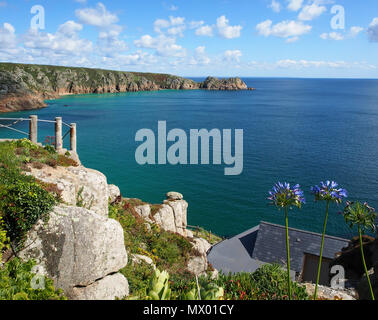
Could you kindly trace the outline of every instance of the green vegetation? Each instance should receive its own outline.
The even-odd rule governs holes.
[[[193,249],[189,240],[179,235],[161,230],[158,225],[154,224],[149,228],[146,223],[135,211],[134,207],[145,203],[138,199],[123,199],[119,204],[109,205],[109,217],[118,220],[124,229],[125,245],[130,254],[140,254],[150,257],[159,270],[165,270],[165,272],[155,274],[152,267],[145,262],[135,263],[130,260],[128,265],[120,271],[129,281],[131,296],[127,299],[192,300],[199,299],[196,278],[186,268],[188,258],[197,254]],[[287,300],[289,296],[287,277],[284,269],[278,265],[265,265],[252,274],[248,273],[232,274],[220,274],[218,280],[213,280],[208,276],[202,276],[198,278],[201,299],[212,300],[224,299],[231,300]],[[293,299],[304,300],[308,299],[305,288],[291,281]],[[197,235],[208,237],[209,232],[202,229]]]
[[[56,290],[53,285],[53,281],[45,276],[37,275],[32,271],[35,264],[35,262],[31,260],[24,262],[17,258],[15,258],[5,264],[0,269],[0,300],[66,300],[66,298],[61,290]]]
[[[19,244],[25,235],[39,219],[47,219],[49,212],[59,199],[60,195],[55,185],[43,183],[30,176],[25,175],[23,171],[29,171],[28,165],[36,168],[36,164],[41,165],[49,165],[54,167],[58,165],[64,166],[77,165],[74,161],[64,156],[58,155],[50,146],[43,148],[32,143],[26,139],[0,143],[0,210],[4,228],[9,236],[12,243]]]
[[[47,220],[49,212],[56,203],[54,196],[49,193],[36,183],[31,182],[17,181],[16,183],[9,185],[2,186],[0,189],[0,196],[1,200],[0,207],[1,213],[3,217],[5,229],[6,229],[9,236],[12,241],[20,241],[38,220],[41,219]]]
[[[47,90],[38,84],[42,81],[38,78],[41,72],[46,76],[52,88],[56,89],[58,85],[58,74],[69,74],[70,72],[74,72],[78,75],[76,79],[77,84],[92,87],[96,87],[100,84],[103,84],[105,79],[112,77],[118,79],[126,75],[133,82],[139,83],[143,78],[154,82],[158,85],[163,86],[168,79],[172,79],[181,78],[172,75],[151,73],[127,72],[102,69],[57,66],[45,65],[37,65],[13,63],[0,63],[0,71],[7,71],[13,73],[15,72],[17,68],[21,69],[30,75],[31,78],[24,76],[23,81],[28,84],[29,89],[40,90]]]
[[[2,217],[0,215],[0,264],[2,260],[2,254],[4,250],[8,249],[8,244],[9,240],[4,229]]]
[[[212,233],[213,232],[208,231],[201,227],[190,227],[190,230],[191,228],[193,232],[196,237],[200,237],[207,240],[210,244],[214,245],[214,244],[218,243],[223,240],[223,238]]]
[[[53,185],[41,183],[32,177],[22,173],[28,169],[27,164],[39,162],[47,163],[50,159],[56,159],[58,163],[69,163],[68,159],[61,162],[55,153],[33,144],[26,139],[17,141],[0,143],[0,299],[13,300],[49,300],[66,299],[60,290],[55,290],[52,280],[40,275],[36,276],[32,270],[35,265],[34,261],[23,262],[16,257],[2,264],[2,253],[12,244],[13,251],[21,248],[23,240],[26,234],[39,219],[47,219],[49,212],[59,197]],[[36,285],[33,289],[32,283]]]
[[[227,274],[229,275],[220,274],[220,275],[217,281],[218,285],[223,286],[225,290],[225,299],[230,300],[286,300],[290,299],[287,281],[287,276],[285,270],[280,265],[276,264],[270,265],[268,264],[261,267],[253,273],[249,273]],[[292,298],[296,300],[308,300],[309,298],[304,287],[295,282],[291,282]]]
[[[375,297],[368,270],[366,264],[363,247],[362,235],[367,231],[371,231],[372,232],[376,231],[375,222],[377,218],[377,214],[374,208],[370,207],[367,203],[362,204],[358,201],[354,202],[350,202],[348,201],[345,208],[343,212],[344,218],[346,222],[350,228],[357,226],[359,235],[359,239],[360,247],[362,262],[364,267],[365,273],[368,282],[371,298],[373,300],[375,300]]]
[[[109,217],[119,221],[124,230],[125,242],[126,247],[131,254],[141,254],[150,257],[159,268],[174,273],[181,273],[185,272],[187,262],[189,257],[197,254],[188,239],[180,235],[161,230],[159,226],[155,224],[150,227],[146,223],[135,211],[134,207],[144,203],[140,200],[136,199],[123,199],[121,203],[109,206]]]

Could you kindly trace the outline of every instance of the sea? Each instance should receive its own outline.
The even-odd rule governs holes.
[[[73,95],[50,101],[45,109],[5,114],[1,117],[26,117],[35,113],[40,119],[51,120],[60,115],[65,123],[77,123],[78,151],[82,163],[87,167],[99,170],[107,176],[109,183],[118,185],[124,197],[141,199],[151,203],[162,203],[168,191],[181,192],[188,204],[188,223],[193,226],[199,226],[225,237],[233,236],[257,225],[262,221],[284,225],[284,213],[269,203],[268,192],[277,181],[299,184],[304,191],[307,203],[300,209],[293,208],[289,213],[289,226],[315,232],[322,232],[325,204],[315,202],[310,187],[326,180],[333,180],[348,191],[349,200],[367,201],[371,206],[378,208],[378,80],[342,79],[249,78],[242,79],[256,91],[184,91],[168,90],[130,93]],[[224,174],[225,164],[214,164],[210,156],[210,164],[186,165],[139,165],[135,158],[136,149],[143,143],[134,140],[139,129],[150,129],[157,135],[158,121],[166,121],[167,131],[177,128],[189,133],[193,129],[232,129],[233,136],[236,129],[243,129],[243,172],[239,175],[232,176]],[[344,206],[335,204],[331,206],[326,234],[348,238],[356,234],[345,223],[341,212]],[[42,142],[54,135],[53,123],[40,123],[38,140]],[[22,134],[0,128],[0,138],[21,138]],[[14,128],[27,131],[27,122],[15,124]],[[64,139],[65,147],[69,148],[69,134]],[[68,128],[63,127],[64,135]]]

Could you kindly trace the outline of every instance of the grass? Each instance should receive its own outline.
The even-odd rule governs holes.
[[[28,139],[21,139],[23,140],[9,141],[0,143],[0,165],[10,169],[18,169],[20,168],[24,171],[31,171],[28,168],[29,165],[34,168],[41,169],[45,164],[52,167],[63,166],[61,167],[77,166],[78,164],[70,158],[64,155],[60,155],[57,153],[50,147],[43,147],[33,144]]]
[[[206,239],[209,243],[213,245],[222,241],[223,239],[223,238],[215,234],[214,234],[210,231],[208,231],[204,229],[201,227],[189,227],[192,231],[194,235],[194,236],[199,237]]]

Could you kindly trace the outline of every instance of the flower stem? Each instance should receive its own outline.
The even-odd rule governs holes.
[[[287,271],[289,296],[289,300],[292,300],[291,284],[290,269],[290,261],[289,244],[289,240],[288,225],[288,221],[287,206],[285,206],[285,215],[286,233],[286,242],[287,260]]]
[[[360,246],[362,258],[362,260],[364,267],[366,275],[368,282],[371,295],[372,299],[372,300],[376,300],[375,299],[371,283],[367,268],[364,256],[363,246],[361,230],[361,229],[360,225],[358,228],[359,234]]]
[[[317,296],[318,287],[320,276],[322,261],[323,251],[324,245],[324,241],[327,223],[328,218],[329,206],[330,202],[331,201],[327,200],[326,212],[324,222],[322,237],[320,254],[318,266],[317,278],[316,283],[314,294],[314,300],[316,300]]]

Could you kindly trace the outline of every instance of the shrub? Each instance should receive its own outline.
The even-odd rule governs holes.
[[[56,290],[53,285],[53,281],[51,279],[41,276],[39,276],[37,280],[32,270],[36,263],[32,260],[23,263],[19,258],[15,258],[5,264],[0,270],[0,300],[65,300],[67,299],[63,294],[62,290]],[[32,288],[32,283],[34,282],[40,285],[41,288]]]
[[[51,145],[47,144],[46,144],[44,148],[45,150],[51,154],[55,154],[56,152],[55,148]]]
[[[3,228],[3,223],[1,215],[0,217],[0,264],[1,266],[2,258],[2,254],[3,250],[7,248],[8,246],[8,239],[6,233],[6,232]]]
[[[226,299],[237,300],[289,300],[289,293],[287,281],[287,275],[284,269],[279,264],[268,264],[261,267],[253,273],[242,273],[223,275],[225,274],[220,274],[217,282],[219,285],[224,286]],[[307,300],[308,296],[304,287],[299,285],[295,282],[291,282],[293,299],[300,300]]]
[[[49,212],[56,202],[55,198],[40,186],[34,182],[24,181],[17,181],[16,183],[9,185],[4,185],[0,187],[0,208],[4,221],[4,225],[7,231],[8,235],[12,241],[20,241],[24,236],[40,218],[46,219]]]
[[[120,271],[127,279],[129,283],[130,291],[130,295],[135,296],[142,297],[146,296],[146,291],[148,287],[152,277],[154,273],[152,266],[143,261],[138,264],[134,266],[132,262],[130,261],[127,266],[120,270]]]

